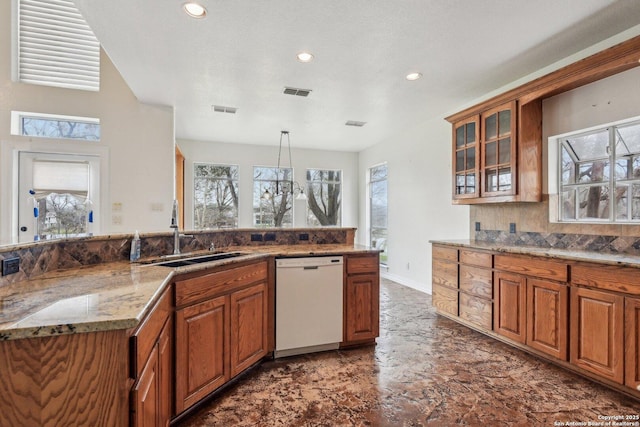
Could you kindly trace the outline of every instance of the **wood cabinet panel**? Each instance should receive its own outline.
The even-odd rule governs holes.
[[[458,289],[458,264],[456,263],[434,259],[432,262],[432,283],[435,285],[439,285],[448,287],[454,289]]]
[[[134,412],[133,423],[134,427],[157,427],[160,425],[159,390],[159,372],[160,370],[158,352],[158,347],[154,346],[150,354],[149,359],[143,368],[140,376],[132,391],[133,408]]]
[[[625,298],[625,385],[636,390],[640,391],[640,299],[632,298]]]
[[[267,279],[268,269],[267,262],[265,261],[234,268],[228,268],[224,270],[196,277],[183,280],[179,279],[175,282],[176,305],[178,307],[207,299],[232,290],[260,281]]]
[[[379,276],[376,274],[360,274],[348,276],[345,286],[344,318],[345,316],[344,337],[345,341],[356,341],[374,339],[379,335]]]
[[[470,250],[460,250],[460,263],[463,264],[477,266],[482,267],[491,268],[493,263],[493,254],[489,253],[482,252]]]
[[[571,272],[571,282],[575,284],[579,284],[601,289],[626,293],[634,295],[640,295],[640,270],[635,268],[627,268],[609,265],[581,264],[572,265]]]
[[[495,332],[520,343],[525,343],[526,339],[526,312],[525,308],[526,300],[526,279],[518,275],[496,271],[494,274],[494,285],[495,289],[494,296],[495,305],[494,310],[494,320],[493,324]]]
[[[468,266],[460,264],[460,280],[459,289],[470,294],[488,299],[493,299],[492,271],[488,269]]]
[[[180,413],[222,385],[230,379],[228,362],[229,342],[229,296],[222,296],[176,311],[176,318],[176,412]]]
[[[458,316],[458,291],[447,287],[436,284],[433,284],[432,304],[437,310],[454,316]]]
[[[379,266],[380,262],[379,255],[375,254],[376,255],[371,255],[359,256],[353,255],[346,257],[346,266],[347,274],[375,273],[379,271]]]
[[[432,250],[432,258],[451,261],[456,263],[458,260],[458,250],[454,248],[435,245],[433,245]]]
[[[463,293],[459,293],[459,317],[478,326],[483,329],[488,330],[492,329],[493,304],[491,300],[476,297]]]
[[[571,344],[570,359],[571,363],[581,368],[621,384],[623,383],[623,352],[624,298],[618,295],[595,290],[573,287],[570,292],[571,304],[571,317],[570,321],[571,335]]]
[[[267,303],[267,283],[261,283],[231,294],[231,323],[230,327],[231,337],[231,348],[230,359],[231,377],[234,377],[264,357],[267,353]]]
[[[494,256],[494,265],[495,269],[517,273],[534,277],[554,280],[560,282],[566,282],[568,279],[568,268],[567,264],[555,261],[537,258],[520,256],[498,254]]]
[[[531,347],[562,360],[567,360],[568,348],[568,289],[566,285],[537,279],[527,278],[527,335],[526,344]]]

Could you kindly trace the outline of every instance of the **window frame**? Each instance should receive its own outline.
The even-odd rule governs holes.
[[[192,222],[194,229],[201,230],[208,230],[219,229],[222,227],[210,228],[198,228],[196,225],[196,217],[195,212],[197,203],[196,192],[196,183],[198,166],[203,165],[207,165],[217,167],[225,167],[236,168],[236,174],[237,178],[232,180],[235,184],[236,193],[238,198],[238,206],[235,213],[235,226],[231,227],[223,227],[226,228],[238,228],[239,224],[239,210],[240,202],[239,204],[240,184],[239,186],[240,178],[240,166],[235,164],[224,164],[209,162],[193,162],[193,192],[192,215]],[[215,180],[227,180],[223,178],[209,178]]]
[[[288,217],[289,215],[291,219],[291,224],[287,223],[276,227],[275,223],[266,226],[262,224],[262,219],[259,224],[257,223],[256,208],[261,212],[260,216],[262,217],[262,199],[263,189],[258,197],[255,192],[256,187],[256,169],[270,169],[274,171],[277,177],[279,177],[281,171],[290,171],[290,179],[292,183],[295,183],[295,171],[293,167],[283,167],[258,165],[254,165],[252,169],[252,202],[251,206],[252,220],[252,226],[258,228],[293,228],[295,225],[295,206],[293,192],[293,188],[291,189],[289,198],[290,199],[287,205],[290,205]],[[290,181],[283,178],[282,180],[276,179],[259,179],[260,182],[277,182],[281,183]],[[259,204],[259,206],[255,206],[256,196]],[[271,194],[271,197],[275,197],[275,194]],[[264,184],[260,187],[264,189]]]
[[[323,180],[310,180],[306,179],[306,183],[307,199],[310,197],[312,184],[318,184],[322,185],[327,184],[335,184],[339,185],[339,195],[338,199],[339,205],[337,219],[337,224],[329,225],[321,225],[314,214],[314,217],[318,224],[310,224],[310,215],[312,214],[312,210],[310,209],[308,199],[305,205],[307,212],[305,212],[305,222],[308,227],[340,227],[342,224],[343,208],[342,210],[343,188],[343,181],[344,171],[341,169],[313,168],[306,168],[305,178],[309,175],[310,171],[333,172],[339,172],[340,180],[331,182]]]
[[[374,229],[383,229],[380,227],[373,227],[372,209],[373,207],[372,198],[372,183],[386,181],[387,190],[386,193],[386,207],[387,223],[385,228],[386,232],[386,239],[385,246],[380,253],[380,264],[384,266],[388,266],[388,237],[389,239],[388,230],[388,192],[389,170],[387,161],[372,166],[367,169],[367,174],[366,178],[367,186],[367,206],[368,233],[367,237],[369,246],[373,246],[373,240],[372,236]],[[386,168],[386,174],[383,180],[372,180],[372,171],[383,166]]]
[[[55,114],[18,111],[11,111],[10,135],[23,136],[33,138],[39,138],[56,140],[77,141],[100,142],[101,138],[101,122],[99,118],[91,117],[74,116]],[[98,139],[84,138],[78,138],[59,136],[61,137],[54,137],[42,135],[32,135],[24,133],[23,122],[24,118],[29,118],[38,120],[61,121],[72,122],[97,125],[98,129]]]

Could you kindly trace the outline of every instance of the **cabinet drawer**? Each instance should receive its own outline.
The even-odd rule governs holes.
[[[432,262],[432,284],[446,286],[450,288],[457,289],[458,287],[458,265],[459,264],[441,260],[435,259]]]
[[[440,246],[435,246],[435,244],[432,248],[432,258],[446,260],[456,262],[458,261],[458,250],[453,248]]]
[[[181,306],[213,297],[221,293],[230,291],[260,281],[267,279],[267,261],[224,270],[194,278],[183,280],[178,280],[175,282],[176,292],[176,306]]]
[[[492,266],[492,254],[488,253],[481,252],[468,250],[460,250],[460,263],[477,266],[491,268]]]
[[[375,256],[348,256],[346,259],[347,267],[347,274],[375,273],[377,273],[379,268],[380,259],[378,254],[375,254]]]
[[[456,290],[435,284],[434,283],[433,288],[432,305],[439,311],[450,314],[456,316],[458,315],[458,291]]]
[[[477,296],[489,299],[492,299],[493,295],[492,288],[492,270],[464,265],[460,265],[460,290],[468,293]]]
[[[525,257],[506,255],[494,255],[494,268],[498,270],[508,271],[539,278],[544,278],[562,282],[566,282],[568,277],[568,266],[564,263],[537,258]]]
[[[171,297],[171,287],[168,287],[163,293],[150,314],[146,317],[142,324],[134,332],[130,338],[130,376],[135,379],[139,376],[152,349],[167,319],[171,314],[172,310]]]
[[[492,310],[492,301],[482,298],[476,297],[462,293],[460,293],[459,300],[459,317],[486,330],[492,330],[492,319],[493,315]]]
[[[616,291],[636,295],[640,295],[640,269],[632,268],[627,268],[609,265],[590,265],[578,264],[571,267],[571,283],[584,285],[602,289]]]

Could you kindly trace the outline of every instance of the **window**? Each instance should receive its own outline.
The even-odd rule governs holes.
[[[195,164],[194,169],[194,229],[233,228],[238,227],[238,166],[234,166],[210,164]]]
[[[557,187],[559,199],[558,215],[561,222],[595,222],[636,223],[640,222],[640,121],[620,123],[611,126],[563,136],[557,139],[559,164]]]
[[[99,212],[99,158],[94,156],[28,152],[20,152],[19,205],[20,241],[40,240],[90,235],[99,231],[96,226],[94,213]]]
[[[46,138],[70,139],[94,141],[99,141],[101,128],[99,119],[95,118],[81,117],[12,111],[11,118],[11,135],[32,136]]]
[[[387,261],[387,192],[387,165],[383,164],[369,169],[369,206],[370,228],[370,245],[375,248],[382,250],[380,257],[381,264],[386,265]]]
[[[341,171],[337,170],[329,170],[307,169],[307,204],[308,208],[307,215],[307,226],[341,226]]]
[[[253,207],[254,217],[253,224],[257,227],[289,227],[293,226],[292,201],[293,168],[261,167],[254,167],[254,176]]]
[[[100,58],[100,44],[80,13],[72,0],[45,1],[41,0],[19,0],[17,14],[17,56],[14,67],[15,79],[21,82],[34,84],[95,91],[99,90]]]

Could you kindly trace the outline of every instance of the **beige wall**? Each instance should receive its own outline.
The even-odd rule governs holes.
[[[168,231],[173,190],[173,161],[174,139],[173,110],[169,107],[142,104],[137,100],[105,53],[101,53],[101,86],[98,92],[57,88],[13,82],[11,78],[11,36],[12,20],[11,1],[3,0],[0,5],[0,143],[7,147],[28,147],[32,145],[31,138],[10,135],[10,115],[12,110],[78,116],[96,117],[101,120],[102,136],[99,142],[86,142],[102,148],[108,153],[108,179],[101,198],[101,234],[112,233],[131,233],[136,229],[143,231]],[[0,172],[0,201],[2,205],[0,212],[0,244],[9,243],[11,210],[10,206],[14,183],[10,171],[6,171],[6,164],[12,165],[9,159],[1,159],[4,166]],[[67,141],[46,139],[53,152],[73,144]],[[112,212],[112,203],[121,203],[121,212]],[[120,216],[121,224],[113,224],[113,215]],[[42,145],[43,139],[35,138],[38,144]]]
[[[476,221],[480,221],[482,230],[498,230],[509,231],[509,223],[516,223],[517,232],[565,233],[625,236],[640,236],[640,225],[607,225],[550,223],[547,178],[548,163],[547,158],[548,138],[557,135],[621,120],[640,116],[640,68],[636,68],[548,99],[543,102],[543,178],[544,200],[540,203],[489,204],[472,206],[470,210],[470,231],[473,236]]]

